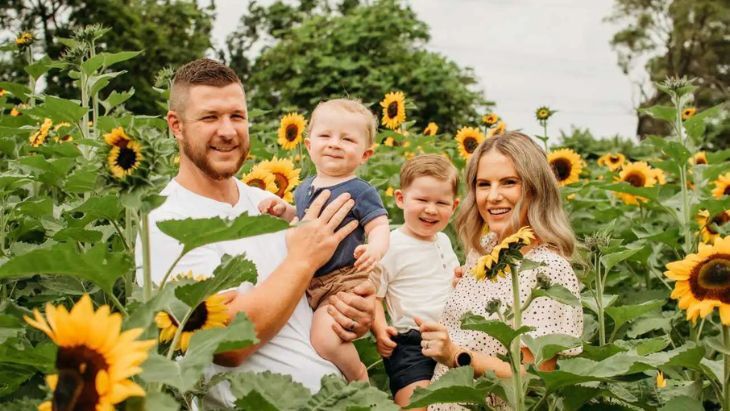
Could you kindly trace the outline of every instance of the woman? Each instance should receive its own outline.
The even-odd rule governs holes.
[[[500,300],[502,307],[511,306],[513,301],[511,273],[495,281],[476,281],[470,273],[479,257],[489,252],[502,239],[524,226],[531,226],[537,239],[521,250],[525,258],[546,264],[539,269],[520,271],[520,300],[524,303],[535,285],[538,272],[546,275],[553,284],[560,284],[579,297],[579,283],[568,261],[573,252],[575,239],[561,204],[559,188],[543,151],[527,135],[512,131],[486,140],[475,150],[467,166],[466,177],[468,192],[457,217],[457,229],[467,255],[464,274],[446,304],[440,323],[421,323],[423,353],[439,361],[432,382],[441,377],[449,368],[469,363],[475,369],[475,377],[492,370],[499,378],[509,378],[512,372],[509,364],[499,359],[497,354],[506,354],[506,349],[496,340],[485,333],[460,329],[461,317],[469,311],[492,319],[499,319],[495,313],[490,317],[485,313],[488,301]],[[535,328],[528,334],[534,337],[550,334],[565,334],[578,337],[582,335],[583,321],[581,307],[569,307],[546,297],[536,298],[523,314],[522,324]],[[428,407],[431,411],[464,409],[456,405],[438,404]],[[523,363],[533,362],[533,355],[526,347],[522,347]],[[542,363],[541,370],[555,369],[556,357]],[[579,352],[578,348],[562,353],[574,356]],[[489,398],[494,405],[504,406],[503,402]]]

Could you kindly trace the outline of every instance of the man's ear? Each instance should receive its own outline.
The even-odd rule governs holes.
[[[182,138],[182,122],[181,118],[177,112],[171,110],[167,112],[166,119],[169,127],[172,133],[178,141]]]

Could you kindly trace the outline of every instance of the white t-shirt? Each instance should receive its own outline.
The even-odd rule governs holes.
[[[399,228],[391,232],[389,249],[381,261],[383,272],[377,296],[385,299],[392,325],[400,332],[418,328],[413,318],[417,316],[424,321],[438,322],[445,303],[452,289],[451,284],[455,267],[460,266],[449,239],[442,231],[437,233],[435,240],[431,241],[420,240],[406,234]]]
[[[193,193],[173,180],[160,193],[168,198],[164,204],[150,213],[151,271],[153,282],[159,283],[170,266],[179,255],[183,247],[179,242],[163,233],[156,227],[156,222],[173,219],[223,217],[232,219],[247,211],[251,215],[259,215],[257,204],[272,194],[236,180],[239,194],[238,202],[234,206]],[[327,374],[340,373],[335,366],[318,355],[310,344],[310,331],[313,313],[303,294],[291,317],[278,334],[249,357],[236,371],[271,371],[275,373],[287,374],[314,392],[319,391],[321,378]],[[191,251],[177,263],[172,275],[190,270],[195,274],[210,275],[219,264],[223,255],[228,254],[233,256],[243,253],[257,266],[259,284],[284,260],[287,250],[284,231],[235,240],[219,242],[200,247]],[[142,283],[142,256],[141,243],[138,239],[136,248],[137,280]],[[211,393],[216,399],[232,405],[232,396],[227,392]],[[208,374],[230,370],[230,368],[213,365]],[[240,290],[244,291],[252,289],[254,285],[246,283],[241,285]]]

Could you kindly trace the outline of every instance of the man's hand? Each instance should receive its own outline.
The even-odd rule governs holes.
[[[397,330],[391,326],[387,326],[383,332],[376,334],[376,345],[378,353],[384,358],[389,358],[397,344],[391,338],[398,334]]]
[[[354,256],[356,259],[354,266],[359,272],[369,272],[373,270],[382,257],[377,251],[374,251],[372,247],[370,247],[366,244],[361,244],[356,247],[354,251]]]
[[[354,205],[354,201],[350,199],[349,193],[343,193],[335,199],[322,210],[326,201],[330,196],[330,190],[323,190],[321,194],[312,202],[304,216],[297,226],[287,231],[286,238],[288,253],[288,259],[301,262],[312,268],[312,273],[330,259],[340,242],[357,227],[358,222],[354,220],[337,230],[338,226],[344,219],[349,211]]]
[[[349,292],[341,292],[330,297],[329,302],[328,313],[336,320],[332,327],[336,334],[344,341],[351,341],[363,335],[370,329],[373,320],[376,300],[375,293],[375,287],[369,279],[359,284]]]

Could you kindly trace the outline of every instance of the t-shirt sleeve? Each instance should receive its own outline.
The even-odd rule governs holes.
[[[380,278],[380,280],[376,294],[377,298],[384,298],[387,292],[388,287],[390,283],[394,278],[396,270],[396,258],[392,245],[381,260],[380,265],[381,263],[382,272]],[[392,232],[391,234],[391,242],[392,240]]]
[[[150,265],[152,282],[156,284],[160,283],[171,266],[183,250],[183,245],[173,238],[162,232],[156,225],[157,221],[162,221],[182,218],[178,217],[161,215],[156,218],[150,217],[149,241],[150,247]],[[178,274],[190,271],[194,274],[209,277],[220,263],[220,256],[213,246],[203,246],[190,251],[179,261],[175,265],[168,280]],[[138,235],[135,247],[136,273],[138,284],[143,285],[143,265],[141,241]]]
[[[356,217],[362,226],[364,226],[369,222],[375,218],[383,215],[387,215],[387,212],[377,191],[374,187],[368,185],[366,189],[356,197],[353,209],[353,213]]]
[[[532,338],[552,334],[562,334],[580,338],[583,332],[583,318],[581,306],[574,307],[560,303],[547,297],[539,297],[533,301],[523,315],[523,324],[536,328],[529,334]],[[578,279],[569,263],[561,257],[552,253],[543,261],[547,265],[536,270],[547,276],[553,285],[561,285],[566,288],[580,300],[580,291]],[[580,346],[559,353],[563,355],[577,355],[583,350]]]

